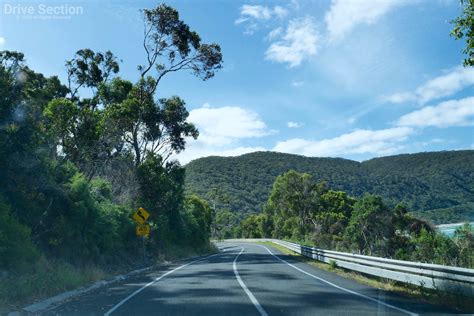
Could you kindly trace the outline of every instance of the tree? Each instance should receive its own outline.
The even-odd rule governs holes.
[[[320,196],[319,210],[315,212],[312,219],[315,226],[317,226],[322,234],[337,234],[342,233],[350,218],[355,200],[342,191],[329,190]]]
[[[454,239],[459,249],[459,254],[460,260],[459,265],[466,267],[474,267],[474,231],[469,223],[465,223],[463,226],[459,227],[455,230]]]
[[[112,75],[118,73],[120,68],[116,58],[111,51],[106,51],[105,53],[95,52],[88,48],[77,51],[74,58],[66,62],[67,75],[68,79],[68,87],[71,100],[76,100],[79,89],[83,87],[91,88],[94,95],[93,101],[86,104],[94,109],[97,105],[97,101],[96,96],[100,86],[107,82]]]
[[[462,52],[468,56],[463,61],[464,66],[474,66],[474,0],[460,0],[462,11],[461,15],[452,21],[450,22],[454,24],[454,27],[451,32],[451,35],[457,40],[466,39],[466,46]]]
[[[435,232],[429,232],[423,228],[411,241],[413,246],[413,250],[409,259],[413,261],[432,263],[456,266],[458,265],[458,260],[459,252],[453,240],[443,234]]]
[[[206,201],[202,199],[195,195],[192,195],[185,198],[185,210],[186,214],[185,219],[188,231],[188,240],[196,246],[202,246],[208,243],[211,231],[211,224],[212,220],[211,209]]]
[[[154,97],[160,82],[166,74],[183,70],[189,70],[196,76],[204,80],[212,78],[217,70],[222,67],[222,54],[218,44],[203,44],[198,34],[190,30],[189,26],[179,19],[178,11],[169,6],[162,4],[155,8],[143,10],[144,30],[143,46],[146,54],[146,63],[138,67],[140,74],[140,80],[134,87],[125,101],[115,103],[111,110],[110,115],[122,129],[122,139],[130,148],[134,156],[136,166],[140,165],[150,155],[162,155],[164,164],[170,156],[183,150],[185,146],[185,137],[197,138],[199,134],[194,125],[186,121],[189,114],[185,107],[185,102],[177,96],[168,99],[162,98],[155,102]]]
[[[150,91],[153,95],[161,79],[168,73],[182,70],[190,70],[194,75],[206,80],[213,77],[216,70],[222,68],[222,56],[220,46],[216,44],[203,44],[199,35],[195,32],[190,30],[189,26],[179,19],[179,14],[175,9],[165,4],[160,4],[155,9],[143,9],[143,16],[145,25],[143,43],[147,58],[146,64],[138,67],[143,80],[150,71],[154,70],[156,80],[152,83]],[[164,57],[161,61],[158,59]]]
[[[87,177],[89,181],[96,175],[98,171],[112,159],[120,154],[121,145],[115,125],[110,122],[104,114],[104,109],[108,106],[108,102],[114,91],[107,90],[107,86],[114,86],[116,80],[109,84],[113,75],[118,73],[119,66],[115,56],[109,51],[104,53],[95,52],[90,49],[82,49],[77,51],[73,59],[66,62],[66,66],[68,77],[68,98],[58,98],[51,101],[46,108],[44,113],[45,121],[45,128],[52,140],[53,151],[57,151],[56,145],[59,145],[60,151],[64,158],[73,161]],[[92,98],[80,98],[79,92],[81,88],[92,88]],[[109,93],[106,98],[104,94],[105,89]]]
[[[345,239],[355,243],[360,253],[368,253],[370,256],[379,246],[383,252],[387,252],[386,246],[389,238],[391,238],[394,233],[392,223],[392,212],[383,202],[381,197],[373,195],[366,194],[354,204],[353,212],[345,233]]]
[[[225,210],[216,211],[214,218],[214,222],[212,226],[213,228],[213,235],[219,239],[224,239],[229,238],[233,236],[233,231],[234,227],[238,226],[239,218],[233,213],[228,210],[224,209]]]
[[[290,217],[297,217],[299,222],[299,233],[301,239],[306,233],[312,216],[311,213],[318,208],[319,198],[322,192],[326,190],[324,185],[316,185],[309,174],[302,174],[291,170],[279,176],[278,176],[274,183],[266,208],[267,212],[273,213],[275,220],[275,228],[279,228],[279,222]]]
[[[135,166],[138,166],[146,160],[149,155],[161,155],[163,158],[162,162],[165,163],[172,154],[180,152],[184,150],[186,142],[185,137],[190,137],[197,138],[199,134],[195,126],[187,121],[189,114],[182,99],[176,96],[167,99],[163,98],[156,103],[151,94],[147,93],[148,97],[144,100],[143,95],[143,89],[148,90],[150,83],[139,82],[138,86],[134,86],[127,99],[120,103],[114,103],[107,110],[107,115],[113,123],[120,131],[121,138],[126,150],[132,153],[134,157]],[[154,82],[151,78],[149,82]]]
[[[240,227],[241,237],[244,238],[260,238],[265,237],[265,233],[262,230],[263,226],[264,228],[264,223],[261,222],[266,220],[265,219],[266,214],[253,214],[246,217],[242,222],[241,220]]]
[[[166,161],[171,154],[184,150],[186,137],[198,137],[198,131],[187,119],[189,114],[182,99],[178,97],[157,98],[156,88],[165,74],[187,68],[203,80],[210,79],[221,66],[222,58],[219,46],[202,44],[199,36],[180,20],[175,9],[162,5],[154,10],[145,10],[147,51],[151,68],[141,71],[137,84],[118,77],[119,62],[111,52],[96,52],[90,49],[80,49],[66,64],[68,79],[66,87],[54,76],[49,78],[28,68],[22,53],[0,50],[0,267],[15,277],[26,271],[25,280],[36,280],[41,267],[47,266],[49,270],[64,264],[102,264],[134,257],[136,252],[134,224],[130,218],[131,209],[139,205],[149,209],[152,215],[149,221],[153,230],[150,246],[166,251],[171,243],[194,246],[206,246],[209,240],[212,215],[207,202],[195,196],[184,199],[184,170],[177,161]],[[132,198],[116,194],[116,187],[131,186],[122,178],[115,178],[118,182],[112,183],[100,176],[109,176],[112,172],[133,175],[136,191]],[[116,169],[116,162],[124,163],[121,168]],[[38,257],[42,263],[35,266]],[[1,281],[10,282],[13,277]],[[161,57],[164,63],[157,64]]]
[[[137,168],[137,177],[139,185],[139,204],[153,214],[153,218],[149,219],[156,223],[157,234],[153,234],[156,241],[169,242],[179,242],[179,236],[183,235],[180,211],[182,210],[184,199],[184,182],[185,170],[176,162],[162,163],[162,157],[158,156],[151,156]]]
[[[172,154],[181,152],[185,148],[186,137],[197,138],[199,134],[195,126],[187,121],[189,114],[185,107],[185,103],[180,97],[162,98],[155,102],[155,96],[159,83],[166,74],[183,70],[189,70],[196,76],[204,80],[212,78],[217,70],[222,67],[222,55],[218,44],[203,44],[198,34],[190,30],[189,26],[179,19],[178,11],[162,3],[154,9],[143,9],[143,15],[145,27],[144,32],[143,46],[146,54],[146,63],[139,66],[140,78],[138,82],[131,90],[126,100],[119,102],[114,102],[109,111],[108,116],[120,127],[123,141],[134,155],[135,165],[139,166],[150,155],[162,155],[164,164]]]

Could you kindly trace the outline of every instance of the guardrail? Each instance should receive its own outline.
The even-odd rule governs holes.
[[[474,269],[463,268],[398,260],[333,251],[310,247],[291,242],[273,239],[267,239],[267,240],[307,257],[323,262],[328,263],[333,260],[338,267],[362,273],[428,288],[467,296],[474,297]]]

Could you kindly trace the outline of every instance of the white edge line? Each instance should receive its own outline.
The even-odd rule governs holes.
[[[146,288],[161,280],[163,278],[172,273],[192,264],[205,259],[209,258],[222,253],[216,253],[193,261],[186,264],[180,266],[163,274],[152,281],[143,286],[128,296],[117,304],[112,308],[105,313],[104,316],[108,316],[110,315],[121,306],[127,302],[129,300],[142,291]]]
[[[268,316],[267,312],[266,312],[255,297],[242,280],[239,274],[237,267],[237,261],[239,256],[244,252],[245,248],[243,247],[242,247],[240,252],[235,258],[233,262],[233,267],[234,273],[240,285],[247,295],[256,308],[259,312],[261,316]]]
[[[289,266],[309,276],[325,283],[341,290],[352,294],[366,299],[371,301],[385,306],[389,308],[394,309],[412,316],[418,316],[418,314],[409,311],[395,306],[381,301],[360,293],[344,288],[326,280],[316,276],[301,269],[290,263],[285,260],[280,258],[274,254],[266,247],[262,245],[256,245],[264,248],[274,257],[283,262]]]

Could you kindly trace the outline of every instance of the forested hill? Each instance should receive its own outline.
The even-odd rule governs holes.
[[[391,156],[371,159],[362,163],[340,158],[315,158],[272,152],[257,152],[235,157],[207,157],[192,161],[186,167],[186,191],[197,193],[202,196],[209,196],[209,192],[214,188],[218,188],[227,195],[230,200],[228,206],[232,211],[242,213],[259,212],[262,204],[267,200],[272,184],[277,176],[291,169],[309,173],[317,180],[326,181],[330,188],[345,191],[354,196],[360,196],[366,192],[381,195],[390,205],[402,201],[418,216],[439,223],[474,220],[474,150],[457,151],[432,152]]]

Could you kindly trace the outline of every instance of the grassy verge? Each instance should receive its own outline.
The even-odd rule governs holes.
[[[291,255],[298,260],[309,264],[319,269],[335,273],[338,275],[355,281],[372,287],[401,294],[407,296],[416,297],[429,304],[445,305],[464,313],[474,311],[474,300],[469,298],[428,289],[417,286],[402,283],[391,280],[366,275],[345,269],[339,268],[334,264],[328,264],[317,261],[301,255],[271,242],[261,242],[260,244],[268,245],[287,255]]]
[[[67,291],[91,284],[97,281],[111,278],[116,275],[125,273],[140,267],[133,267],[129,264],[110,266],[97,266],[91,265],[80,267],[69,264],[62,261],[52,260],[48,260],[42,257],[29,272],[18,274],[11,273],[9,276],[0,280],[0,315],[6,315],[9,311],[18,310],[28,305]],[[201,248],[183,247],[173,247],[160,254],[150,262],[150,265],[216,252],[217,250],[214,244],[210,244]]]
[[[109,278],[112,274],[102,268],[97,266],[77,267],[61,261],[48,260],[41,258],[30,271],[23,273],[15,273],[1,280],[0,285],[0,315],[6,314],[8,311],[17,310],[29,304],[55,295],[70,290],[89,284],[99,280]]]

